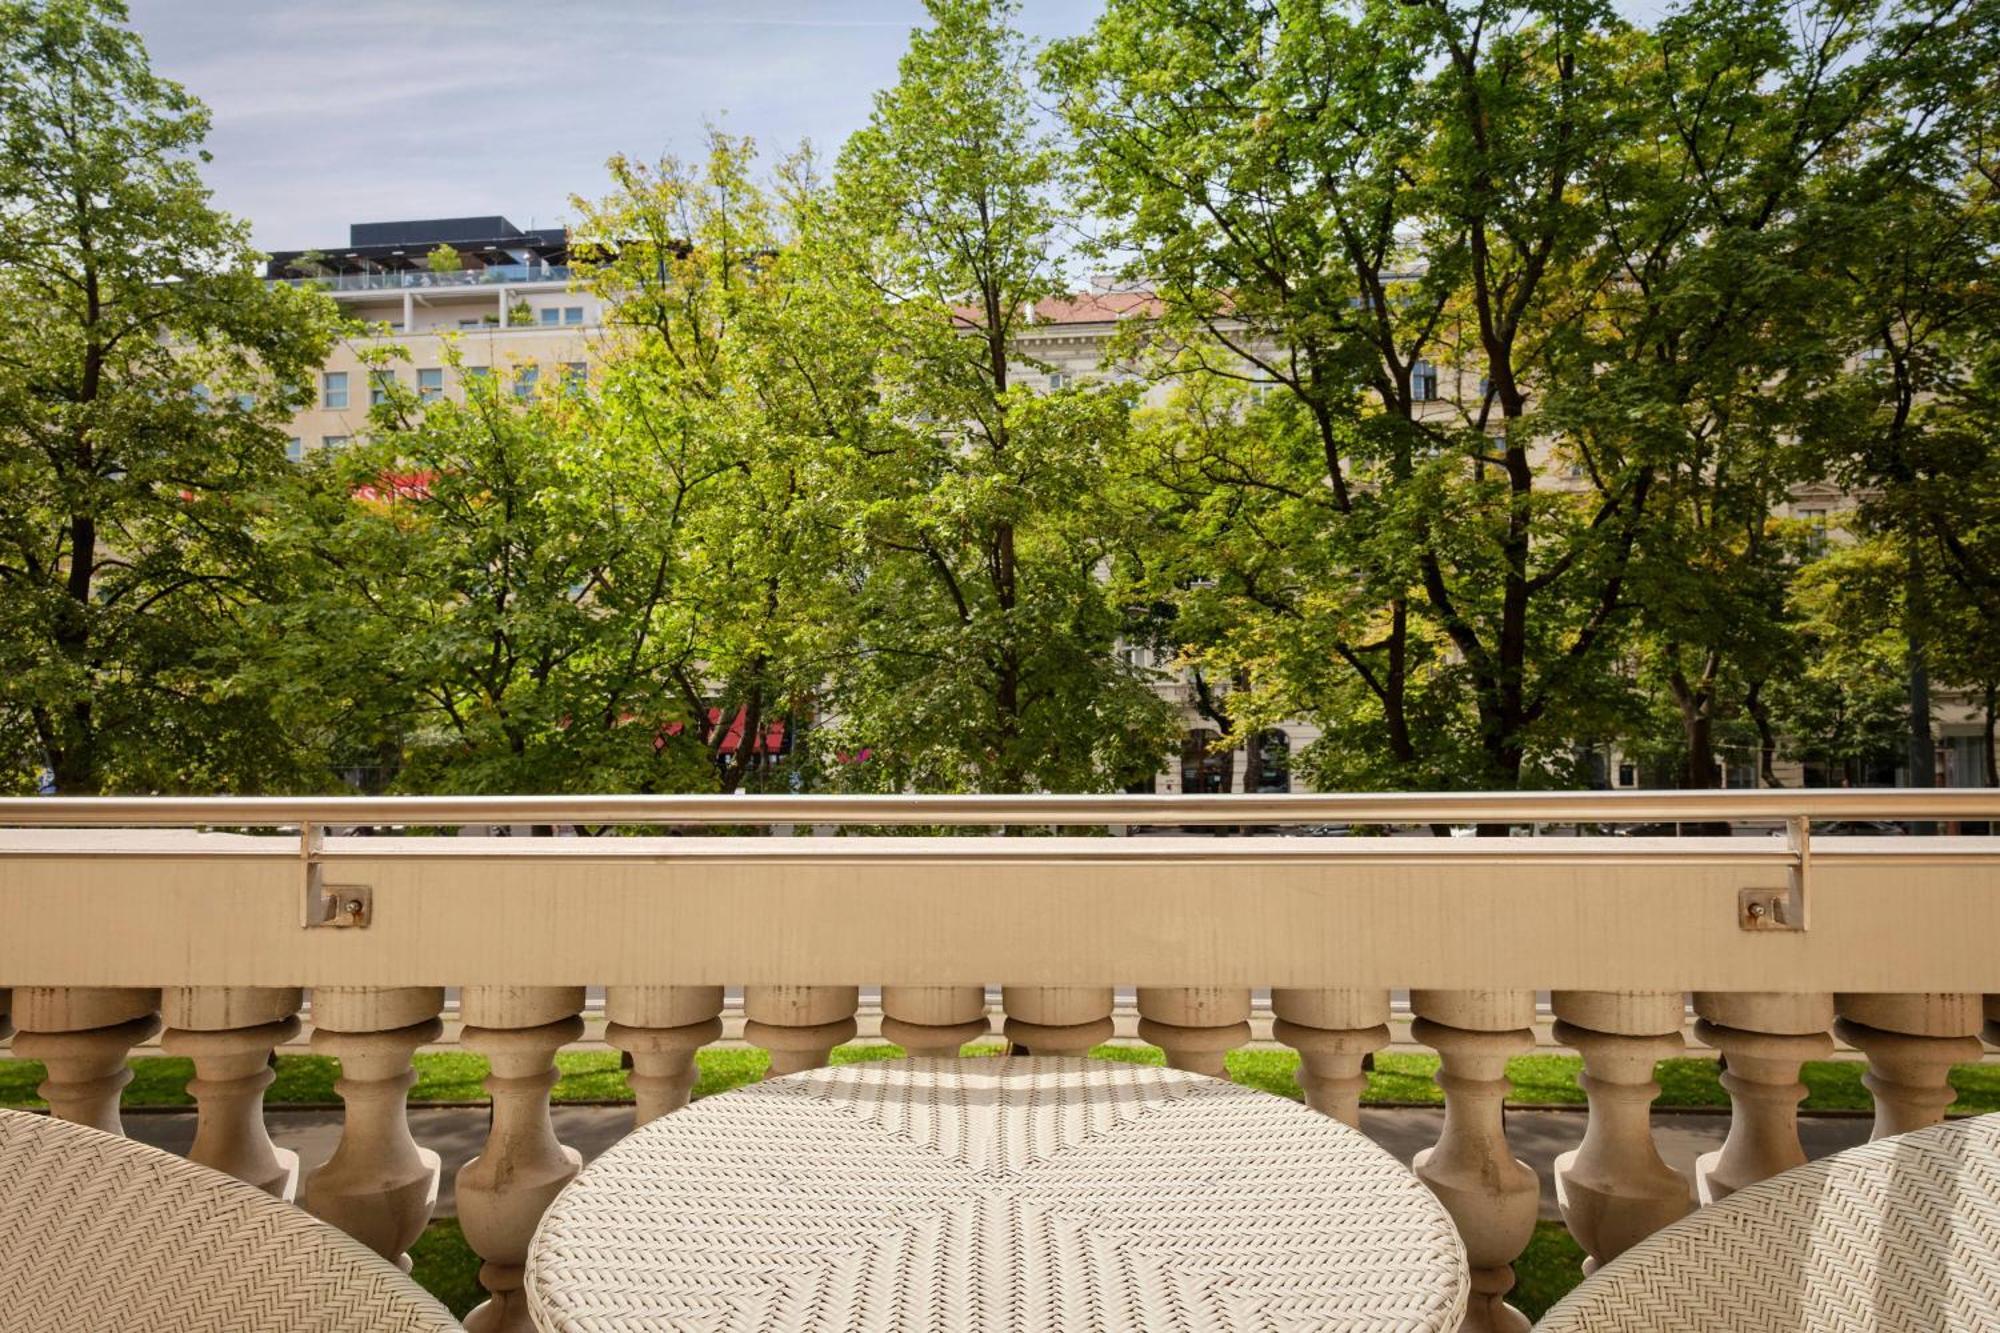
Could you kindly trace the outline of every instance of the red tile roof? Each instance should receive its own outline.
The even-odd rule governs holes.
[[[1132,317],[1152,318],[1162,314],[1165,306],[1155,294],[1139,291],[1080,293],[1038,301],[1031,305],[1030,320],[1036,324],[1075,324],[1109,322]]]
[[[1025,312],[1028,326],[1109,323],[1132,317],[1155,318],[1164,312],[1164,303],[1152,293],[1140,291],[1092,291],[1047,298],[1030,303]],[[953,311],[955,321],[966,328],[983,327],[982,313],[974,306],[958,306]]]

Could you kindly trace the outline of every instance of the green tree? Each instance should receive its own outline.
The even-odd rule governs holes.
[[[311,591],[280,610],[290,669],[320,684],[308,711],[340,717],[344,753],[390,755],[396,785],[407,790],[500,791],[572,790],[723,791],[787,780],[768,742],[806,712],[818,668],[804,656],[821,624],[809,601],[828,563],[807,553],[821,529],[808,520],[812,459],[766,385],[780,356],[766,336],[786,291],[774,267],[784,246],[782,217],[749,176],[749,145],[717,134],[704,164],[611,162],[615,190],[603,201],[576,201],[593,260],[582,276],[609,304],[591,383],[467,375],[450,354],[464,397],[425,403],[401,384],[374,414],[372,438],[306,476],[308,499],[282,537],[296,567],[314,571]]]
[[[1058,147],[1038,125],[1030,99],[1031,61],[1003,0],[929,0],[930,27],[914,32],[894,87],[878,96],[870,123],[849,140],[837,163],[834,204],[816,253],[834,270],[826,282],[873,298],[863,335],[875,343],[878,404],[847,457],[841,499],[850,540],[847,616],[854,656],[834,677],[835,747],[870,761],[846,767],[849,780],[883,786],[1000,791],[1113,789],[1154,773],[1172,737],[1171,715],[1142,674],[1113,653],[1123,620],[1098,572],[1110,550],[1097,505],[1104,461],[1128,423],[1129,394],[1117,386],[1079,385],[1048,391],[1016,340],[1036,305],[1065,289],[1060,254],[1072,221]]]
[[[827,597],[840,552],[836,524],[826,511],[839,449],[859,429],[872,398],[872,358],[833,295],[800,279],[802,215],[816,210],[820,191],[808,153],[780,162],[771,185],[758,182],[752,142],[711,130],[707,160],[696,167],[669,159],[652,168],[614,157],[614,192],[599,202],[578,201],[582,233],[602,238],[604,259],[587,269],[587,282],[609,301],[611,334],[605,346],[599,430],[649,462],[661,478],[658,514],[672,519],[657,566],[667,682],[726,791],[762,780],[749,739],[780,723],[795,729],[815,713],[837,645],[832,639]],[[814,780],[801,751],[784,777],[798,784]]]
[[[305,402],[305,382],[330,345],[331,307],[321,295],[263,283],[243,225],[214,210],[200,176],[208,113],[178,85],[154,75],[116,0],[11,0],[0,4],[0,300],[13,315],[0,330],[0,483],[8,497],[0,527],[0,719],[9,785],[20,786],[43,767],[65,795],[120,789],[255,787],[298,777],[258,699],[228,688],[241,606],[257,594],[264,573],[253,537],[254,496],[285,468],[283,427]]]
[[[656,543],[641,519],[652,499],[651,477],[596,440],[588,406],[555,389],[521,399],[494,376],[465,379],[465,400],[420,404],[402,387],[376,408],[370,437],[307,468],[270,541],[303,576],[296,596],[268,609],[282,676],[298,681],[299,714],[339,719],[331,750],[337,763],[380,754],[395,789],[418,791],[502,792],[675,789],[672,752],[655,741],[681,713],[660,708],[660,683],[640,650],[654,626],[644,596]]]
[[[1361,5],[1342,10],[1202,0],[1113,0],[1091,37],[1057,46],[1049,62],[1093,182],[1089,201],[1165,302],[1164,332],[1184,371],[1276,387],[1282,406],[1258,414],[1275,436],[1267,449],[1213,448],[1181,431],[1155,473],[1183,492],[1204,535],[1220,522],[1242,529],[1260,564],[1207,571],[1255,641],[1284,647],[1251,673],[1259,688],[1298,702],[1334,736],[1322,772],[1369,786],[1542,781],[1567,758],[1566,736],[1601,706],[1602,667],[1624,613],[1623,575],[1651,476],[1643,464],[1607,459],[1595,495],[1549,486],[1535,465],[1531,391],[1547,371],[1553,335],[1602,280],[1588,171],[1612,149],[1627,115],[1624,29],[1602,7],[1581,4]]]
[[[1808,766],[1808,780],[1832,786],[1871,785],[1897,761],[1904,717],[1902,604],[1905,582],[1901,557],[1892,545],[1879,542],[1841,543],[1801,570],[1788,593],[1801,654],[1796,669],[1774,676],[1770,691],[1772,712],[1782,738],[1782,754]]]
[[[1816,254],[1830,244],[1828,215],[1816,198],[1864,152],[1878,119],[1891,109],[1905,62],[1941,37],[1940,30],[1826,4],[1793,8],[1704,2],[1667,15],[1650,34],[1634,35],[1631,89],[1637,109],[1619,149],[1598,166],[1599,250],[1611,281],[1557,337],[1541,410],[1542,428],[1572,467],[1595,478],[1605,456],[1642,459],[1653,480],[1628,584],[1641,634],[1633,648],[1645,678],[1679,719],[1679,784],[1717,786],[1716,729],[1761,707],[1761,685],[1794,661],[1784,613],[1785,585],[1800,555],[1798,539],[1772,516],[1797,484],[1825,476],[1811,437],[1817,402],[1842,363],[1835,290],[1816,269]]]
[[[1823,196],[1823,275],[1844,300],[1839,324],[1850,359],[1840,386],[1827,396],[1813,434],[1829,469],[1863,496],[1862,522],[1902,552],[1906,586],[1901,602],[1908,692],[1906,772],[1917,786],[1934,781],[1931,678],[1948,657],[1957,684],[1982,686],[1996,671],[1976,658],[1988,635],[1938,644],[1936,627],[1955,622],[1977,625],[2000,612],[2000,547],[1994,525],[2000,416],[1994,348],[2000,333],[2000,289],[1993,280],[2000,237],[1994,158],[2000,135],[2000,6],[1981,2],[1922,11],[1909,24],[1939,33],[1939,41],[1911,44],[1892,97],[1875,120],[1870,151]]]

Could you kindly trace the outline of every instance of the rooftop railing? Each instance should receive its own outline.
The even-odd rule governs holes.
[[[450,987],[466,1046],[492,1060],[493,1117],[485,1151],[456,1180],[500,1327],[517,1325],[519,1271],[538,1215],[575,1169],[548,1118],[554,1059],[600,994],[606,1041],[629,1054],[637,1121],[673,1111],[689,1097],[697,1049],[717,1039],[728,1006],[779,1074],[812,1067],[855,1034],[863,987],[879,995],[880,1035],[915,1053],[947,1055],[994,1035],[1036,1054],[1084,1053],[1112,1034],[1117,995],[1134,993],[1138,1034],[1180,1067],[1216,1074],[1258,1021],[1299,1054],[1303,1096],[1320,1111],[1356,1123],[1368,1055],[1389,1043],[1392,1010],[1438,1058],[1446,1112],[1436,1145],[1415,1164],[1461,1226],[1479,1294],[1469,1328],[1519,1327],[1501,1307],[1538,1212],[1539,1184],[1507,1145],[1507,1058],[1532,1048],[1541,995],[1554,1015],[1554,1040],[1581,1054],[1589,1129],[1556,1168],[1559,1209],[1583,1250],[1600,1264],[1695,1206],[1804,1161],[1797,1126],[1801,1066],[1844,1046],[1867,1060],[1877,1136],[1936,1122],[1954,1099],[1948,1074],[2000,1036],[2000,838],[1966,830],[2000,818],[2000,791],[1953,789],[1157,797],[695,796],[17,799],[0,801],[0,985],[10,985],[15,1054],[47,1063],[43,1093],[56,1115],[116,1130],[128,1051],[154,1034],[195,1061],[196,1157],[284,1194],[299,1175],[272,1148],[260,1110],[268,1055],[309,1017],[312,1049],[341,1060],[345,1119],[339,1148],[298,1190],[302,1204],[394,1257],[428,1220],[438,1168],[405,1116],[411,1052],[439,1037]],[[1689,1034],[1728,1058],[1729,1134],[1688,1179],[1665,1165],[1653,1136],[1654,1062],[1686,1049]]]
[[[386,291],[563,282],[570,281],[572,270],[568,265],[535,265],[511,264],[439,272],[426,269],[385,272],[332,274],[319,276],[274,279],[288,284],[339,292],[358,291]]]

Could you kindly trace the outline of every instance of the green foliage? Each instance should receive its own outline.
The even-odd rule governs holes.
[[[143,47],[113,0],[9,0],[0,9],[0,301],[15,315],[0,326],[0,485],[8,496],[0,546],[0,775],[17,790],[46,768],[59,791],[257,789],[302,781],[299,765],[270,723],[268,696],[231,683],[243,646],[239,610],[267,587],[269,573],[251,536],[259,496],[284,467],[284,426],[305,401],[303,384],[330,347],[330,306],[322,295],[261,282],[244,225],[214,210],[199,175],[208,114],[183,88],[150,72]]]
[[[1670,711],[1682,781],[1712,786],[1715,732],[1748,716],[1768,752],[1768,691],[1796,653],[1783,614],[1788,571],[1802,551],[1771,515],[1795,485],[1829,472],[1824,440],[1883,433],[1867,411],[1829,406],[1852,344],[1841,309],[1855,289],[1827,279],[1835,254],[1898,271],[1881,237],[1938,213],[1913,185],[1883,218],[1879,184],[1915,175],[1958,208],[1943,232],[1964,235],[1962,198],[1989,194],[1990,76],[1940,68],[1992,42],[1991,5],[1960,0],[1905,11],[1699,3],[1638,29],[1593,3],[1292,7],[1207,0],[1112,0],[1090,36],[1058,44],[1045,62],[1089,173],[1088,203],[1110,224],[1104,248],[1157,287],[1163,314],[1129,346],[1193,379],[1174,405],[1142,425],[1125,465],[1166,525],[1125,559],[1130,598],[1167,608],[1153,623],[1186,664],[1238,684],[1231,708],[1261,722],[1304,716],[1325,732],[1304,766],[1325,786],[1426,786],[1569,782],[1574,744],[1635,733],[1643,750]]]
[[[1640,26],[1598,0],[1480,0],[1472,5],[1110,0],[1088,35],[1032,50],[1008,0],[931,0],[891,86],[824,176],[809,152],[762,167],[750,142],[712,131],[702,161],[612,159],[606,196],[576,200],[575,269],[610,312],[586,384],[470,378],[435,401],[396,387],[341,457],[285,467],[282,436],[334,327],[323,294],[258,280],[242,226],[212,211],[199,177],[206,113],[151,71],[115,0],[0,0],[0,296],[46,316],[0,330],[0,653],[0,758],[9,788],[180,790],[323,788],[341,779],[409,791],[1114,790],[1150,778],[1183,738],[1159,685],[1173,671],[1221,749],[1248,748],[1281,721],[1318,728],[1292,771],[1330,789],[1575,785],[1607,741],[1654,779],[1712,786],[1721,748],[1807,761],[1816,779],[1877,781],[1924,723],[1923,675],[2000,713],[2000,290],[1991,279],[2000,0],[1925,0],[1897,6],[1698,0]],[[1096,373],[1040,362],[1023,348],[1088,257],[1148,291]],[[1822,480],[1862,496],[1861,512],[1830,535],[1778,517]],[[371,364],[393,369],[402,353],[371,337]],[[425,262],[441,274],[465,261],[443,244]]]
[[[666,479],[643,457],[600,428],[594,403],[557,387],[520,397],[496,376],[465,378],[465,400],[422,404],[400,387],[379,407],[370,438],[302,470],[266,534],[266,544],[297,578],[293,594],[258,610],[272,646],[271,678],[291,692],[297,717],[333,719],[333,742],[357,752],[389,754],[398,790],[496,792],[701,789],[702,767],[666,730],[688,716],[665,688],[660,633],[661,569],[675,545]]]
[[[1872,773],[1896,761],[1905,727],[1906,646],[1902,624],[1904,568],[1899,554],[1880,541],[1837,546],[1799,572],[1789,593],[1800,659],[1772,683],[1770,704],[1785,742],[1786,755],[1822,769],[1829,785],[1867,785]]]
[[[1098,572],[1110,549],[1097,498],[1104,459],[1124,432],[1129,400],[1116,386],[1087,385],[1046,393],[1020,379],[1016,337],[1034,305],[1062,288],[1056,253],[1070,215],[1060,196],[1061,154],[1034,120],[1028,54],[1011,25],[1012,6],[995,0],[931,0],[931,26],[914,33],[895,87],[877,96],[873,118],[842,151],[822,235],[809,252],[833,288],[874,295],[858,328],[878,351],[870,380],[879,399],[836,470],[850,576],[842,611],[851,658],[834,670],[831,704],[841,721],[824,737],[847,784],[885,790],[1094,791],[1118,788],[1153,773],[1172,733],[1171,716],[1144,678],[1112,653],[1122,618]]]

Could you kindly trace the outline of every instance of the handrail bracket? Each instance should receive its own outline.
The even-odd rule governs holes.
[[[309,820],[300,822],[300,857],[302,876],[301,927],[366,928],[372,917],[372,886],[356,884],[329,884],[325,879],[323,825]]]
[[[1794,815],[1786,819],[1786,838],[1792,861],[1787,873],[1787,883],[1784,889],[1757,887],[1739,890],[1738,923],[1743,930],[1802,932],[1808,928],[1810,867],[1811,861],[1810,816]]]

